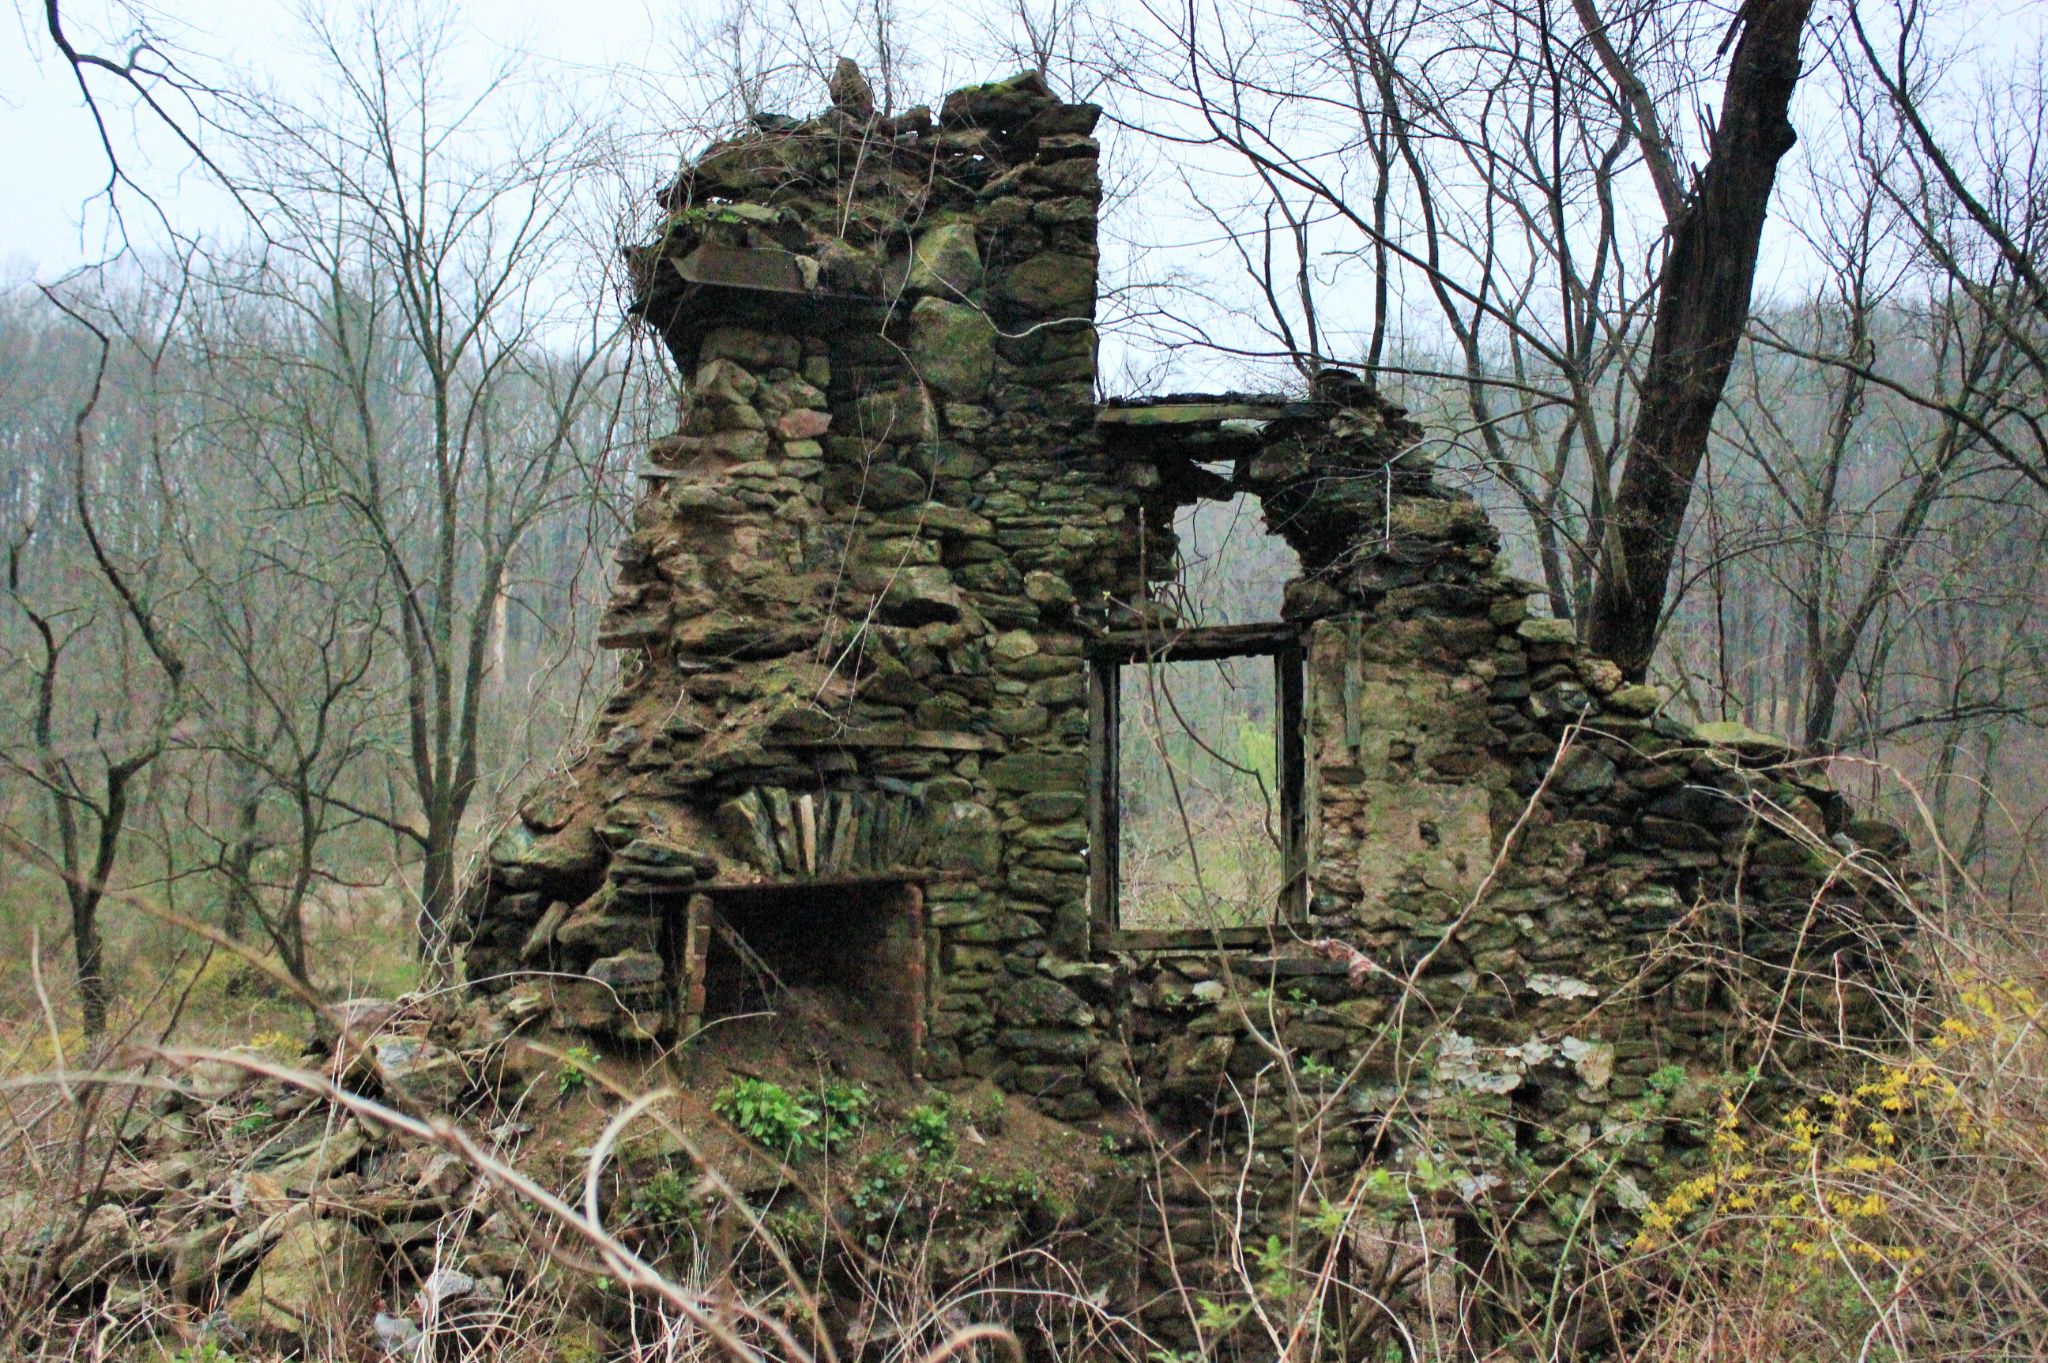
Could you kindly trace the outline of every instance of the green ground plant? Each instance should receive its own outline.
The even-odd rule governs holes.
[[[924,1104],[910,1109],[904,1116],[904,1127],[907,1137],[925,1165],[943,1167],[952,1161],[958,1150],[958,1136],[950,1113],[942,1105]]]
[[[556,1072],[557,1101],[565,1102],[571,1097],[586,1091],[589,1085],[591,1072],[603,1057],[590,1048],[582,1045],[572,1045],[564,1052],[563,1061]]]

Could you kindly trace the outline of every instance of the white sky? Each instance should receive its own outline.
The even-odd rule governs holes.
[[[464,59],[476,69],[449,71],[450,85],[460,87],[509,50],[520,53],[543,102],[573,101],[576,111],[634,134],[660,133],[690,98],[667,73],[706,54],[676,47],[686,28],[707,23],[732,0],[470,0],[455,11],[472,39]],[[92,198],[105,181],[106,163],[69,71],[51,49],[38,0],[16,0],[9,17],[20,39],[0,43],[0,284],[50,276],[107,252],[105,214]],[[297,66],[295,5],[276,0],[154,0],[153,21],[200,70],[235,70],[290,90]],[[918,64],[910,80],[924,92],[1000,75],[1015,66],[992,51],[1006,11],[1019,2],[1041,8],[1049,0],[896,0],[911,39],[903,44]],[[111,130],[130,167],[140,171],[184,231],[235,234],[234,211],[200,174],[173,178],[186,160],[154,125],[124,119]],[[1171,176],[1150,180],[1139,214],[1142,234],[1155,243],[1202,242],[1161,255],[1157,268],[1236,272]],[[2048,4],[2038,0],[1953,0],[1946,21],[1959,42],[1979,45],[1996,59],[2033,49],[2048,31]],[[1782,192],[1758,283],[1759,297],[1804,292],[1811,269],[1788,230],[1803,206]],[[68,0],[66,10],[74,41],[117,53],[121,28],[103,17],[118,0]],[[1109,148],[1112,180],[1143,158],[1155,163],[1185,154],[1126,141]],[[1811,148],[1827,140],[1829,112],[1806,94],[1796,115]],[[1259,42],[1259,0],[1224,0],[1244,41]],[[1141,0],[1096,0],[1100,11],[1144,24]],[[1202,193],[1244,194],[1241,171],[1208,184]],[[121,115],[128,103],[104,85],[107,109]],[[806,113],[825,102],[821,91],[789,112]],[[1644,200],[1642,222],[1654,232],[1655,202]],[[421,4],[429,0],[380,0],[385,4]],[[655,91],[679,101],[665,109]],[[1124,387],[1150,386],[1141,375]],[[759,0],[765,11],[782,0]],[[1434,326],[1424,306],[1422,326]]]
[[[102,254],[101,217],[87,203],[106,182],[106,162],[68,66],[56,54],[44,27],[40,0],[17,0],[7,22],[14,31],[0,38],[0,279],[48,275]],[[646,65],[662,44],[647,0],[493,0],[469,7],[476,40],[472,56],[480,69],[492,50],[513,49],[537,55],[549,65],[595,73],[628,65]],[[161,27],[175,37],[182,52],[225,66],[238,64],[263,76],[286,78],[293,64],[294,6],[274,0],[163,0],[157,7]],[[99,34],[104,4],[76,0],[65,5],[67,30],[80,47]],[[111,127],[118,146],[140,142],[154,150],[159,167],[179,164],[155,129],[123,121]],[[205,187],[188,176],[173,197],[180,219],[211,198]],[[665,10],[686,9],[701,0],[671,0]],[[105,105],[118,113],[124,107],[119,95],[109,95]],[[220,212],[214,203],[201,216]]]

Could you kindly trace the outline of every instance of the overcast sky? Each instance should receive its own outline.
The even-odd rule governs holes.
[[[537,77],[531,95],[551,116],[572,110],[637,136],[683,126],[692,95],[671,74],[706,56],[686,35],[733,0],[492,0],[456,8],[471,40],[461,60],[475,69],[449,71],[449,87],[458,90],[510,52]],[[0,283],[50,276],[108,252],[106,215],[94,195],[105,183],[107,164],[68,68],[54,54],[35,0],[16,0],[10,16],[20,40],[0,43]],[[220,71],[296,92],[295,73],[305,69],[294,5],[277,0],[154,0],[153,21],[201,75]],[[1007,11],[1021,0],[898,0],[913,85],[920,96],[1002,73],[1009,62],[997,52]],[[124,118],[110,132],[184,232],[234,236],[239,229],[231,205],[197,173],[172,178],[189,160],[153,124],[126,121],[127,102],[109,91],[103,107]],[[1204,251],[1219,258],[1207,266],[1235,273],[1176,173],[1150,180],[1135,224],[1174,271],[1201,270]],[[2038,46],[2048,31],[2048,4],[2040,0],[1954,0],[1945,25],[1956,41],[2003,58]],[[1796,174],[1781,176],[1780,196],[1758,283],[1761,297],[1797,295],[1810,286],[1811,266],[1789,231],[1802,210]],[[75,42],[114,52],[124,27],[105,18],[122,0],[68,0],[65,9]],[[1112,184],[1135,167],[1201,159],[1198,154],[1125,140],[1110,148]],[[1819,88],[1810,88],[1795,115],[1805,135],[1804,155],[1838,132]],[[1237,28],[1236,40],[1256,48],[1261,39],[1259,0],[1233,0],[1217,9]],[[1211,196],[1244,193],[1229,182],[1243,170],[1213,163],[1194,184]],[[1097,0],[1100,13],[1146,24],[1141,0]],[[798,84],[790,112],[805,113],[825,102],[809,78]],[[1654,235],[1659,221],[1654,199],[1624,210]],[[696,144],[677,136],[651,159],[672,161]],[[806,32],[805,46],[828,51],[841,35]],[[1965,73],[1951,70],[1943,78],[1959,90],[1973,86]],[[1104,232],[1107,255],[1119,230],[1113,222]],[[328,0],[333,11],[370,0]],[[651,188],[655,169],[633,172]],[[818,9],[852,0],[817,0]],[[1436,325],[1424,306],[1421,326]]]
[[[0,231],[0,274],[10,278],[48,274],[103,254],[100,215],[88,211],[88,202],[106,182],[106,162],[68,66],[55,53],[42,22],[42,4],[17,0],[8,21],[20,38],[0,43]],[[537,55],[550,66],[593,76],[623,66],[643,66],[663,44],[647,0],[494,0],[473,10],[488,19],[477,23],[471,56],[481,68],[488,52],[515,49]],[[182,50],[208,63],[236,64],[285,81],[299,58],[293,49],[294,7],[279,0],[164,0],[155,8]],[[123,122],[112,129],[117,142],[141,142],[155,149],[159,169],[178,164],[155,131]],[[96,36],[104,4],[66,3],[75,42]],[[205,216],[219,210],[202,188],[189,195]],[[180,204],[182,217],[194,204]],[[678,0],[683,7],[702,0]]]

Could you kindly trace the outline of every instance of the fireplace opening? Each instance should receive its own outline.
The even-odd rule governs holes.
[[[915,1072],[923,1040],[925,968],[921,896],[916,886],[898,880],[730,887],[692,901],[687,969],[694,985],[688,991],[696,1026],[748,1015],[810,1007],[843,1020],[849,1029],[871,1030]]]

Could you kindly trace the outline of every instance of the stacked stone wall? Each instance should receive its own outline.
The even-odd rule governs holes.
[[[1251,1169],[1242,1204],[1256,1227],[1296,1214],[1304,1176],[1338,1190],[1365,1167],[1453,1163],[1475,1198],[1506,1198],[1525,1247],[1562,1241],[1573,1197],[1598,1184],[1613,1216],[1675,1150],[1641,1115],[1653,1090],[1672,1106],[1712,1076],[1752,1063],[1730,1020],[1752,1005],[1835,1031],[1881,1032],[1884,964],[1900,946],[1900,914],[1874,886],[1897,835],[1858,820],[1815,767],[1756,734],[1672,721],[1659,694],[1576,648],[1568,624],[1532,617],[1479,506],[1434,479],[1419,430],[1358,377],[1326,371],[1306,396],[1098,407],[1095,396],[1096,110],[1057,101],[1031,76],[953,94],[940,110],[879,119],[856,96],[804,123],[777,122],[709,149],[666,192],[663,232],[634,256],[641,308],[686,377],[679,432],[654,444],[601,637],[624,661],[587,758],[529,797],[472,893],[468,976],[487,991],[542,970],[556,1023],[633,1039],[673,1039],[690,1010],[683,928],[730,886],[816,882],[853,894],[917,885],[925,913],[923,1074],[988,1078],[1067,1120],[1141,1121],[1182,1144],[1192,1168]],[[1170,643],[1174,512],[1195,497],[1250,490],[1305,565],[1284,610],[1305,655],[1307,912],[1265,930],[1144,945],[1111,931],[1091,905],[1089,650],[1103,636],[1145,630]],[[1113,1208],[1141,1262],[1173,1234],[1185,1259],[1213,1253],[1200,1178]],[[1303,1097],[1304,1072],[1353,1079],[1337,1108]]]

